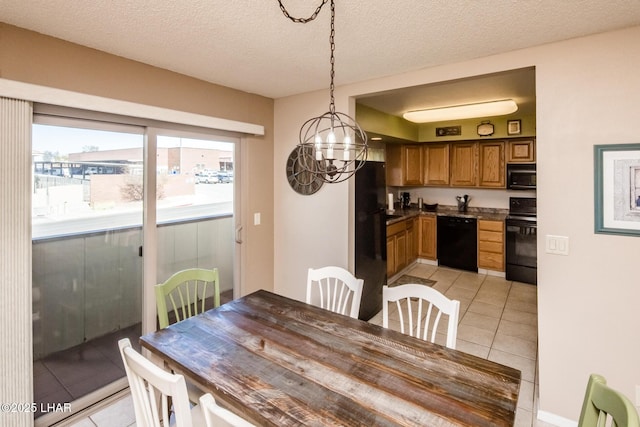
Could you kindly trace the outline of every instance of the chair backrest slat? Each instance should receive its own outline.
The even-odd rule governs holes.
[[[185,379],[182,375],[172,374],[167,372],[144,357],[132,347],[129,338],[119,340],[118,344],[128,380],[132,396],[136,418],[136,426],[157,427],[168,426],[170,421],[170,415],[169,397],[171,400],[171,411],[175,416],[175,427],[192,427],[192,420]]]
[[[217,268],[211,269],[192,268],[180,271],[174,274],[163,283],[158,284],[155,288],[159,325],[161,329],[169,326],[169,311],[167,305],[167,300],[169,300],[170,306],[176,318],[177,322],[206,311],[206,302],[209,283],[213,286],[212,294],[213,300],[212,308],[220,306],[220,295],[219,274]]]
[[[307,283],[306,302],[334,312],[357,318],[359,314],[360,304],[364,281],[355,277],[348,271],[339,267],[331,266],[315,269],[310,268],[308,271]]]
[[[391,287],[383,286],[383,326],[389,328],[389,303],[395,302],[400,326],[400,332],[428,341],[435,342],[439,323],[444,313],[448,316],[448,322],[446,346],[455,349],[460,305],[459,301],[449,299],[436,290],[428,286],[420,284],[408,284]],[[409,331],[405,331],[405,325],[408,321]],[[423,318],[423,307],[427,307]],[[408,318],[405,322],[405,314]]]
[[[578,425],[578,427],[605,427],[610,420],[612,426],[625,427],[640,427],[640,419],[636,410],[632,402],[623,394],[607,386],[605,378],[596,374],[591,374],[587,386]]]
[[[253,427],[254,425],[228,410],[223,408],[218,405],[213,397],[210,393],[206,393],[199,398],[199,402],[204,416],[206,427]]]

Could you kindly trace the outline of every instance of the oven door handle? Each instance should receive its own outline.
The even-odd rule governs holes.
[[[537,229],[537,223],[535,222],[524,220],[508,219],[505,224],[507,228],[510,227],[528,228],[532,228]]]

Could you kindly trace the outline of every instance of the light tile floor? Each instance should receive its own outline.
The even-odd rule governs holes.
[[[537,403],[537,287],[530,285],[506,280],[502,278],[424,264],[416,264],[407,274],[437,281],[434,287],[450,298],[458,299],[461,303],[457,342],[457,349],[522,370],[522,380],[516,414],[515,427],[552,427],[552,425],[536,420],[535,414]],[[135,418],[130,395],[109,406],[73,424],[72,427],[126,427],[135,426]],[[370,320],[381,325],[381,313]]]
[[[407,274],[437,281],[433,287],[452,299],[460,300],[460,313],[456,349],[518,369],[523,373],[516,414],[515,427],[551,427],[551,425],[536,420],[537,392],[537,288],[532,285],[509,281],[502,278],[425,264],[416,264]],[[382,316],[381,312],[369,321],[382,325]],[[437,334],[436,343],[445,344],[445,334]],[[394,314],[390,308],[390,319]]]

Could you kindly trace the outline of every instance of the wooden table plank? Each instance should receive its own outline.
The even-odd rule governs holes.
[[[409,425],[450,426],[513,426],[520,381],[520,371],[458,351],[437,345],[264,291],[258,292],[141,338],[141,344],[182,372],[233,410],[261,425],[310,425],[386,426]]]

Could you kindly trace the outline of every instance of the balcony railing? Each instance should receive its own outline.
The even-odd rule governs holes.
[[[142,258],[138,255],[142,242],[142,227],[132,227],[120,229],[90,232],[59,237],[33,240],[33,326],[34,360],[38,359],[118,330],[127,328],[140,322],[142,305]],[[218,217],[169,223],[158,227],[158,281],[164,280],[176,271],[192,267],[219,268],[221,281],[221,292],[233,288],[233,218],[230,214]]]

